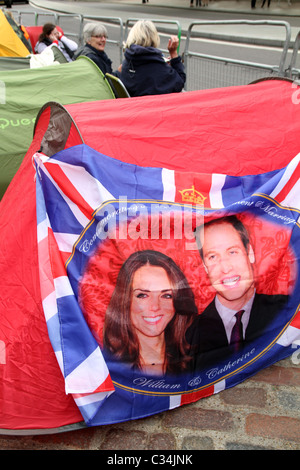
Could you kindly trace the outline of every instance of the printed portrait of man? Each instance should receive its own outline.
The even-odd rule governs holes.
[[[197,369],[206,364],[216,363],[229,355],[237,352],[246,345],[261,336],[282,309],[288,299],[288,295],[269,295],[257,293],[254,274],[255,254],[250,242],[248,233],[242,222],[234,214],[210,221],[197,228],[195,234],[200,255],[210,283],[215,291],[215,296],[213,300],[197,318],[187,332],[187,339],[195,352]]]

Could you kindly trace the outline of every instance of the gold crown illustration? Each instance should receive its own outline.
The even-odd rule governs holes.
[[[188,202],[190,203],[203,205],[206,198],[192,186],[193,187],[189,189],[185,189],[181,191],[179,191],[182,197],[182,201],[184,202]]]

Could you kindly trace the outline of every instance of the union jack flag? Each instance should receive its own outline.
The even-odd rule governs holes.
[[[299,253],[300,169],[300,154],[293,158],[287,167],[270,173],[243,176],[239,177],[217,174],[197,174],[190,172],[179,172],[164,168],[141,167],[123,162],[101,154],[83,144],[62,151],[50,158],[40,153],[35,153],[36,175],[37,228],[40,282],[43,306],[50,339],[65,381],[65,392],[73,396],[87,425],[105,424],[143,417],[195,401],[202,397],[214,394],[238,383],[264,367],[292,354],[300,337],[299,296],[298,276],[296,276],[292,295],[290,320],[258,357],[231,373],[227,372],[204,382],[197,374],[189,376],[181,387],[176,388],[176,380],[166,390],[164,379],[154,383],[150,378],[146,387],[131,387],[121,364],[117,364],[111,369],[104,357],[102,350],[83,313],[79,302],[77,285],[82,275],[86,261],[80,247],[80,242],[91,227],[100,208],[125,196],[128,201],[139,201],[181,204],[186,196],[186,204],[200,204],[204,215],[223,210],[247,211],[251,203],[274,223],[291,226],[291,244],[295,253]],[[259,204],[262,199],[277,210],[263,211]]]

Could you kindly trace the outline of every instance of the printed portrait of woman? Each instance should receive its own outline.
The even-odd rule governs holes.
[[[188,370],[192,359],[189,354],[190,347],[185,340],[185,332],[197,314],[193,293],[183,273],[172,259],[160,252],[151,250],[143,250],[132,254],[121,267],[113,293],[105,316],[103,346],[104,350],[123,362],[129,363],[134,370],[153,375],[177,374]]]

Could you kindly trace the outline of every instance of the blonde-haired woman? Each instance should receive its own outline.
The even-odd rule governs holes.
[[[124,84],[131,96],[137,96],[163,94],[181,92],[184,86],[186,77],[183,64],[177,50],[179,43],[178,37],[173,36],[169,39],[168,48],[170,57],[167,62],[158,48],[160,43],[159,35],[155,26],[150,20],[138,20],[132,28],[125,44],[124,60],[117,74]]]

